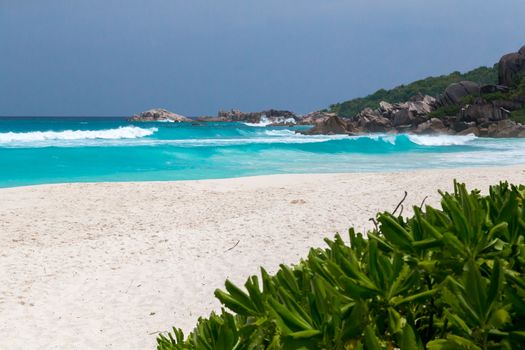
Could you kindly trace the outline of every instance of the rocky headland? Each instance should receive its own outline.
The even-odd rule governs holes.
[[[307,135],[322,134],[355,134],[385,132],[392,133],[437,134],[451,134],[462,135],[471,134],[484,137],[525,137],[525,126],[522,118],[514,117],[525,115],[525,45],[518,52],[504,55],[498,63],[498,84],[482,84],[470,81],[463,81],[451,84],[439,95],[435,97],[431,96],[415,95],[408,101],[400,103],[390,103],[382,101],[376,109],[366,108],[353,117],[344,117],[333,113],[317,112],[309,116],[314,125],[311,129],[300,132]]]

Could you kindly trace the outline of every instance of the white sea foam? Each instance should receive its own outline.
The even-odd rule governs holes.
[[[54,131],[38,131],[18,133],[14,132],[0,133],[0,143],[16,143],[37,142],[55,140],[64,140],[68,141],[75,140],[89,140],[100,139],[105,140],[134,139],[149,136],[155,133],[159,129],[155,128],[146,129],[134,126],[127,126],[114,129],[96,130],[76,130]]]
[[[265,130],[263,134],[269,136],[302,136],[299,134],[295,133],[295,131],[287,129],[281,129],[279,130]]]
[[[244,123],[245,125],[253,127],[265,127],[273,123],[272,121],[265,116],[262,116],[259,123]]]
[[[274,123],[275,123],[297,124],[294,118],[278,118],[271,120],[265,116],[262,116],[259,123],[242,123],[248,126],[255,127],[265,127]]]
[[[475,135],[471,134],[463,136],[445,135],[408,135],[408,138],[413,142],[419,145],[428,146],[442,146],[461,145],[465,145],[477,139]]]
[[[306,137],[296,136],[290,136],[288,137],[268,137],[246,138],[242,138],[200,139],[161,140],[147,140],[146,143],[164,144],[175,145],[183,147],[216,146],[236,146],[254,144],[296,144],[319,143],[330,141],[335,139],[329,136]]]
[[[308,140],[312,140],[312,142],[316,142],[315,140],[319,139],[328,140],[349,139],[354,138],[344,134],[330,135],[305,135],[297,133],[293,130],[285,129],[280,129],[278,130],[265,130],[262,134],[275,137],[274,140],[284,137],[298,139]]]

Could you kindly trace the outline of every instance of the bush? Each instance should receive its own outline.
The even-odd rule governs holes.
[[[458,114],[461,109],[460,105],[451,105],[449,106],[443,106],[429,113],[428,116],[430,118],[441,118],[449,116],[454,116]]]
[[[337,234],[334,240],[326,239],[327,249],[311,249],[307,258],[293,267],[282,265],[274,277],[261,268],[261,284],[257,276],[250,277],[242,289],[226,281],[225,290],[216,290],[215,295],[229,311],[223,309],[220,315],[213,314],[207,319],[201,318],[193,332],[187,337],[178,329],[157,339],[159,350],[184,349],[386,349],[525,349],[525,231],[525,186],[510,186],[506,183],[491,187],[488,196],[481,196],[479,191],[467,192],[465,185],[455,183],[453,193],[442,193],[441,209],[414,207],[414,216],[407,218],[387,212],[376,215],[377,229],[368,232],[368,239],[350,229],[349,234],[350,246]]]
[[[510,118],[510,119],[514,121],[525,125],[525,108],[523,108],[512,112]]]

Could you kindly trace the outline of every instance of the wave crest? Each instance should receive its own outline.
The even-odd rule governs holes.
[[[271,120],[265,116],[262,116],[259,123],[243,123],[244,125],[252,127],[265,127],[270,125],[274,123],[279,123],[296,124],[296,122],[294,118],[279,118],[272,120]]]
[[[134,126],[127,126],[114,129],[94,130],[75,130],[53,131],[38,131],[18,133],[14,132],[0,133],[0,143],[23,142],[33,142],[55,140],[84,140],[101,139],[106,140],[129,139],[139,138],[149,136],[155,133],[159,129],[155,128],[146,129]]]
[[[414,143],[419,145],[426,146],[445,146],[464,145],[469,143],[477,139],[476,135],[470,134],[462,136],[452,135],[408,135],[409,140]]]

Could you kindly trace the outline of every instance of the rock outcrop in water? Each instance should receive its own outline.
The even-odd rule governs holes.
[[[295,113],[285,110],[277,110],[273,109],[257,112],[243,112],[237,109],[233,109],[228,111],[219,111],[217,117],[206,117],[206,116],[197,118],[198,121],[207,122],[239,122],[255,124],[261,124],[274,126],[275,125],[294,125],[297,121],[298,117]]]
[[[141,113],[130,118],[129,121],[134,122],[192,122],[191,119],[181,115],[176,114],[167,110],[158,108],[159,109],[152,109]]]
[[[331,115],[326,119],[318,119],[314,127],[308,130],[302,132],[303,134],[308,135],[313,135],[322,134],[326,135],[341,134],[351,134],[351,132],[348,128],[349,126],[348,122],[339,117],[335,115]]]

